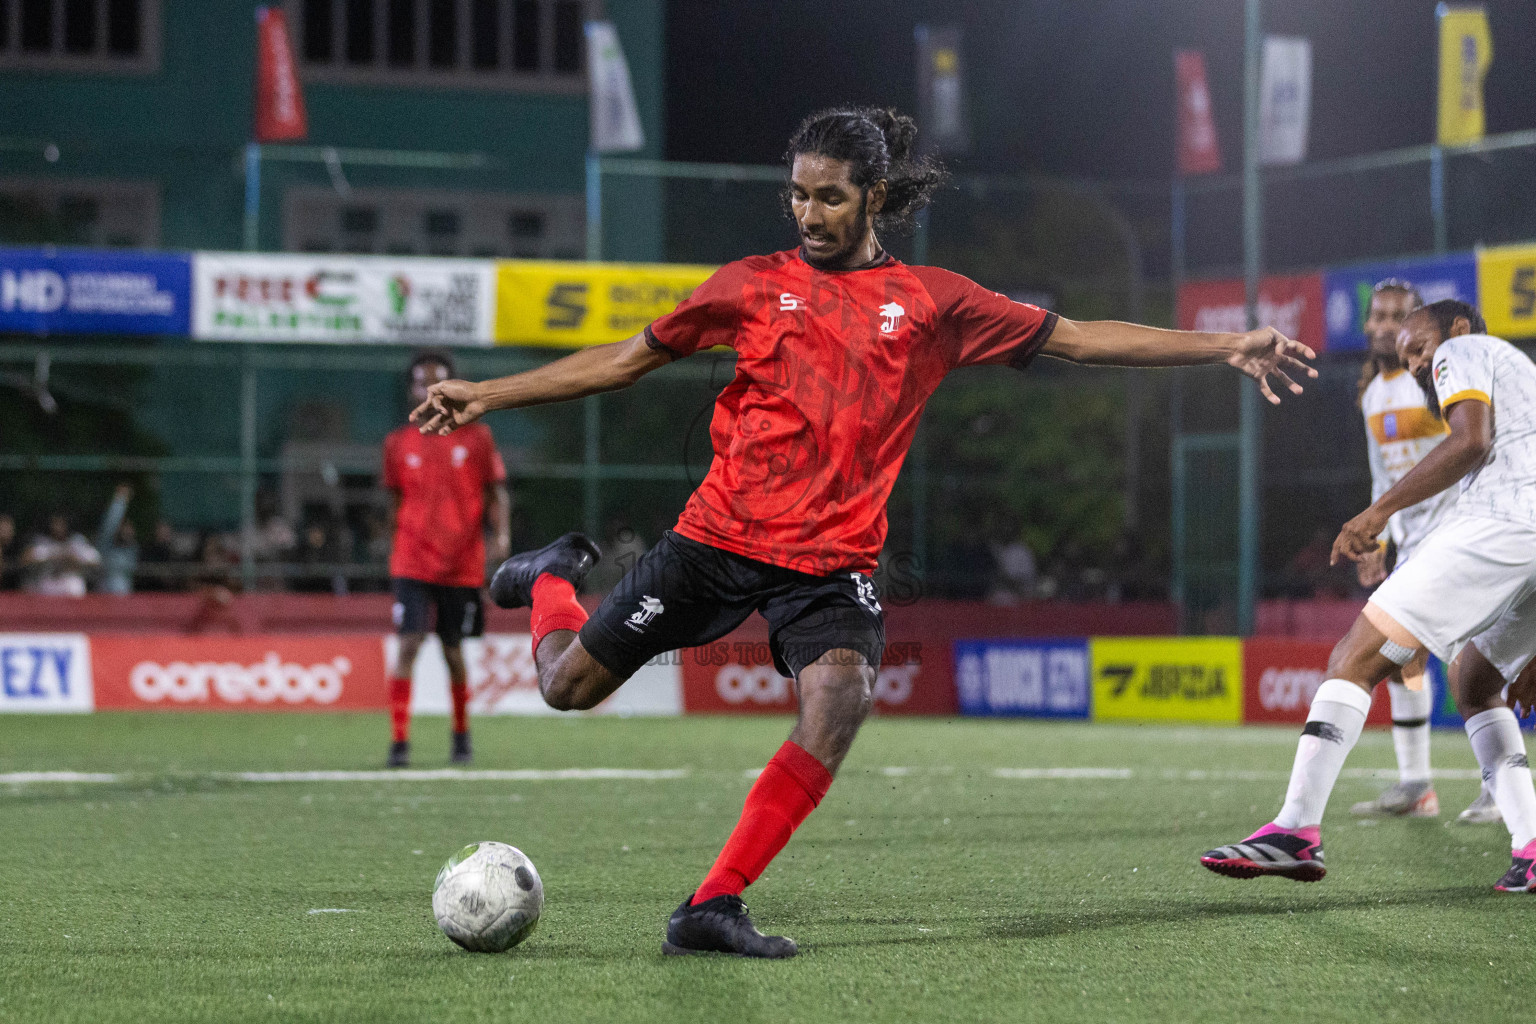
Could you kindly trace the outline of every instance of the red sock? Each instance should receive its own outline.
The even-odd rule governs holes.
[[[468,731],[467,710],[468,691],[466,682],[460,681],[450,681],[450,693],[452,708],[452,732],[461,734]]]
[[[557,630],[579,630],[589,616],[576,599],[574,588],[570,582],[553,574],[545,573],[538,577],[532,589],[533,601],[531,619],[532,644],[535,655],[542,640],[548,633]]]
[[[411,689],[412,683],[409,677],[397,677],[389,680],[389,701],[393,738],[396,743],[408,740],[410,709]]]
[[[738,824],[692,900],[696,904],[723,894],[738,895],[754,881],[787,843],[795,830],[819,803],[831,785],[832,776],[817,759],[792,741],[786,741],[769,762],[749,792]]]

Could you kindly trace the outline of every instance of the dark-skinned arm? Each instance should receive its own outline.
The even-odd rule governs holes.
[[[1377,539],[1392,514],[1415,505],[1451,487],[1486,460],[1493,443],[1492,407],[1474,398],[1455,403],[1444,413],[1452,434],[1434,448],[1411,470],[1367,509],[1344,525],[1334,543],[1330,563],[1336,565],[1342,559],[1357,561],[1377,547]]]
[[[504,560],[510,555],[510,520],[511,502],[508,487],[502,483],[487,483],[485,487],[486,509],[493,536],[491,556],[497,562]]]
[[[672,361],[670,353],[651,348],[644,332],[622,342],[589,347],[527,372],[476,383],[460,380],[441,381],[428,387],[428,398],[411,413],[410,419],[423,433],[444,435],[475,421],[488,412],[558,402],[628,387],[646,374]]]
[[[1318,372],[1301,360],[1316,358],[1309,347],[1291,340],[1271,327],[1238,334],[1168,330],[1115,321],[1074,322],[1060,317],[1042,350],[1044,354],[1083,364],[1134,367],[1164,367],[1224,363],[1257,380],[1265,398],[1276,405],[1281,400],[1271,389],[1267,379],[1273,374],[1291,393],[1300,394],[1304,388],[1287,374],[1292,372],[1316,378]]]

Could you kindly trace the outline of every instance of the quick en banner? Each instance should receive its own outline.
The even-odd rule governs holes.
[[[1476,304],[1478,300],[1477,256],[1469,252],[1439,257],[1352,266],[1328,272],[1324,279],[1327,344],[1328,351],[1362,351],[1368,347],[1363,329],[1374,284],[1392,277],[1416,286],[1425,303],[1452,298]]]
[[[1094,638],[1090,643],[1093,689],[1093,716],[1095,720],[1167,720],[1238,724],[1243,718],[1243,665],[1242,642],[1235,638],[1197,638]]]
[[[86,636],[79,634],[32,634],[0,633],[0,712],[90,712],[93,708],[92,672],[89,643]]]
[[[190,321],[190,257],[186,255],[87,250],[0,249],[0,330],[44,335],[78,333],[186,336]]]
[[[639,333],[651,322],[674,309],[714,272],[715,267],[680,264],[612,264],[545,261],[502,261],[497,264],[497,304],[495,337],[498,344],[580,347],[622,341]]]
[[[1087,718],[1090,710],[1090,691],[1088,641],[1080,639],[1062,640],[961,640],[954,643],[956,685],[961,713],[968,715]]]

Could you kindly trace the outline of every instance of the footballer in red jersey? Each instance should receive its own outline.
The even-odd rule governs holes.
[[[392,740],[387,764],[398,768],[409,764],[409,714],[412,673],[416,657],[430,627],[439,637],[449,672],[452,711],[451,756],[454,763],[469,763],[472,758],[467,719],[467,675],[461,644],[463,638],[481,635],[484,615],[481,597],[487,554],[484,533],[487,518],[494,531],[494,558],[505,559],[509,546],[509,502],[504,465],[489,430],[481,423],[448,437],[424,434],[408,424],[388,434],[384,447],[384,486],[391,491],[394,527],[390,563],[394,623],[398,636],[398,652],[390,680]],[[408,384],[413,406],[426,400],[428,387],[454,375],[450,355],[433,352],[420,355],[410,365]]]
[[[798,949],[792,940],[758,932],[740,898],[824,796],[870,707],[885,637],[882,611],[871,575],[886,535],[886,504],[926,401],[949,370],[986,363],[1025,370],[1040,354],[1092,365],[1164,366],[1224,362],[1253,377],[1272,402],[1271,376],[1295,393],[1313,352],[1269,328],[1238,334],[1169,331],[1115,322],[1075,322],[1007,298],[943,269],[905,265],[883,252],[876,232],[908,222],[942,180],[940,167],[912,155],[915,124],[890,110],[844,108],[811,115],[790,139],[786,199],[799,233],[799,248],[728,264],[681,305],[629,341],[589,348],[532,371],[479,384],[452,380],[435,385],[411,417],[425,433],[450,434],[493,410],[560,401],[619,388],[701,349],[722,345],[735,350],[735,377],[717,399],[711,424],[713,463],[677,523],[588,617],[573,593],[600,553],[590,539],[574,533],[504,563],[491,583],[491,597],[503,605],[530,605],[540,687],[547,703],[558,709],[593,708],[652,656],[720,638],[755,611],[768,620],[774,662],[794,681],[800,709],[795,727],[750,790],[738,824],[704,881],[669,918],[663,949],[672,954],[719,952],[758,957],[789,957]]]

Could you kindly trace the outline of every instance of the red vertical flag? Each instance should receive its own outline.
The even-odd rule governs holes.
[[[1214,123],[1203,55],[1200,51],[1179,51],[1174,54],[1177,86],[1178,164],[1179,174],[1188,175],[1218,172],[1221,168],[1221,158]]]
[[[302,140],[307,135],[307,120],[301,88],[297,76],[285,15],[281,8],[261,7],[256,10],[258,52],[257,61],[255,107],[255,138],[258,143]]]

